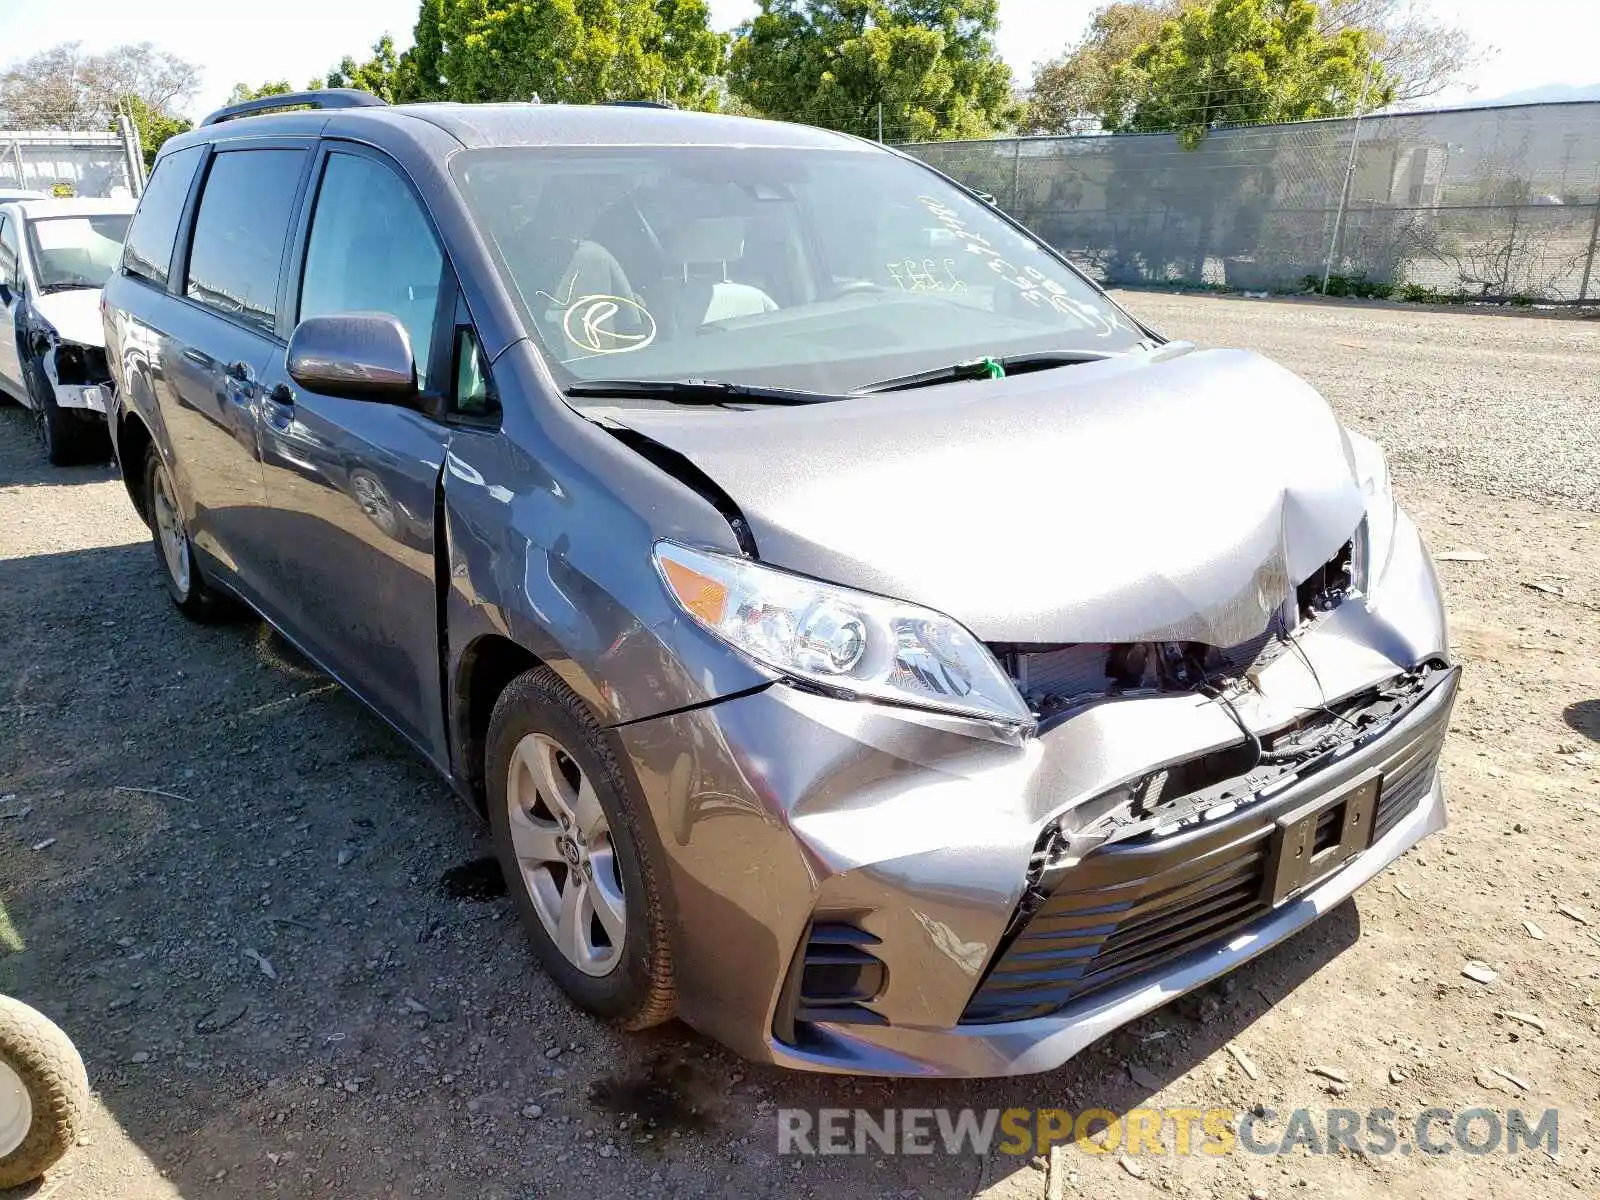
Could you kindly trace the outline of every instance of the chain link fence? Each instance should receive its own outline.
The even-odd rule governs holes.
[[[1107,283],[1219,285],[1237,289],[1306,289],[1308,277],[1319,285],[1325,273],[1391,287],[1413,298],[1487,298],[1562,302],[1600,299],[1600,102],[1583,102],[1395,114],[1213,131],[1195,150],[1183,150],[1172,134],[1096,135],[909,144],[903,148],[998,203],[1085,269]]]

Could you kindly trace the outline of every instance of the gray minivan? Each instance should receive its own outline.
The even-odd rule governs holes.
[[[238,601],[258,612],[409,740],[490,823],[509,886],[541,964],[579,1005],[634,1029],[677,1015],[745,1055],[803,1068],[895,1074],[1003,1075],[1052,1068],[1110,1029],[1249,960],[1339,902],[1446,819],[1436,766],[1457,683],[1434,569],[1373,442],[1344,430],[1311,386],[1255,355],[1165,341],[995,207],[903,153],[815,128],[641,106],[385,105],[362,93],[332,90],[233,106],[164,145],[104,299],[117,453],[173,601],[197,619]]]

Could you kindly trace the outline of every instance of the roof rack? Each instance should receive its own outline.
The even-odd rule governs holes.
[[[343,88],[328,88],[263,96],[226,106],[207,115],[199,122],[200,128],[245,116],[287,108],[308,107],[315,109],[344,109],[387,105],[386,101],[363,90]]]

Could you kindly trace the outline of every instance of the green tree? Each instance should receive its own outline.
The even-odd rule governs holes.
[[[1097,123],[1097,114],[1107,106],[1116,68],[1127,63],[1139,49],[1156,38],[1164,24],[1178,14],[1183,0],[1129,0],[1100,7],[1091,16],[1087,34],[1062,56],[1037,66],[1033,78],[1024,128],[1029,133],[1068,133],[1080,130],[1084,125]]]
[[[298,90],[286,80],[281,80],[267,81],[258,86],[253,87],[243,82],[236,83],[225,101],[226,106],[264,97],[287,94]]]
[[[1118,0],[1094,11],[1086,35],[1058,57],[1037,67],[1032,81],[1026,131],[1036,133],[1068,133],[1098,126],[1101,115],[1129,97],[1118,91],[1117,68],[1128,67],[1136,53],[1159,36],[1163,26],[1192,8],[1211,9],[1209,0]],[[1463,29],[1432,16],[1425,0],[1316,0],[1316,30],[1323,39],[1336,43],[1348,30],[1362,33],[1366,50],[1377,60],[1379,78],[1392,88],[1392,102],[1410,103],[1442,91],[1485,56]]]
[[[1451,24],[1431,14],[1425,0],[1320,0],[1319,29],[1329,37],[1349,28],[1364,30],[1372,37],[1373,50],[1386,78],[1394,84],[1396,103],[1416,102],[1439,93],[1485,60],[1490,52],[1477,45],[1463,26]]]
[[[997,0],[760,0],[760,12],[736,33],[727,83],[733,95],[768,116],[869,135],[876,134],[881,113],[885,137],[901,140],[928,140],[985,136],[1010,126],[1018,115],[1010,72],[996,52]]]
[[[354,88],[366,91],[390,103],[398,101],[397,87],[400,77],[400,63],[392,36],[385,34],[372,46],[372,58],[359,63],[351,56],[347,55],[320,81],[320,85],[332,88]]]
[[[398,101],[406,102],[448,99],[448,83],[443,75],[445,0],[422,0],[413,33],[413,45],[400,57],[395,87]]]
[[[152,167],[160,147],[169,139],[193,128],[192,122],[186,118],[170,114],[154,108],[137,95],[130,95],[124,99],[124,106],[130,115],[142,146],[146,169]]]
[[[688,108],[712,108],[717,96],[715,82],[725,60],[726,38],[710,29],[706,0],[423,0],[414,34],[414,45],[398,63],[397,94],[404,99],[450,99],[466,101],[530,100],[587,103],[616,99],[657,99]]]
[[[1211,0],[1186,5],[1125,63],[1114,68],[1098,114],[1106,128],[1115,131],[1176,131],[1185,147],[1197,145],[1211,128],[1225,125],[1342,116],[1354,113],[1365,92],[1367,109],[1388,104],[1395,90],[1374,57],[1371,37],[1365,30],[1346,28],[1329,37],[1319,30],[1319,8],[1310,0]]]

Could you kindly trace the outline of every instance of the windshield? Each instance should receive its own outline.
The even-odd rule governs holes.
[[[875,150],[687,146],[484,150],[457,155],[451,167],[532,334],[568,379],[716,379],[837,394],[878,381],[968,360],[1042,351],[1124,351],[1146,336],[1094,288],[980,201],[915,162]]]
[[[38,218],[29,221],[28,233],[36,283],[44,291],[62,288],[98,288],[103,286],[120,261],[124,236],[130,219],[127,213],[107,213]]]

